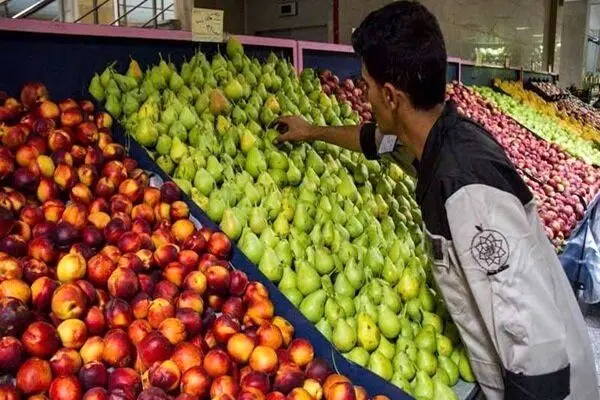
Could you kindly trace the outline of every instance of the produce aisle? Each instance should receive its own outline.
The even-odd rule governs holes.
[[[53,102],[43,84],[35,82],[2,96],[2,162],[7,226],[0,244],[3,254],[0,313],[2,324],[3,395],[50,393],[52,398],[79,398],[87,391],[89,396],[166,397],[165,393],[205,394],[223,399],[254,392],[241,398],[302,399],[309,397],[395,399],[409,398],[402,391],[426,398],[457,398],[451,388],[459,379],[474,380],[465,351],[439,297],[429,285],[428,259],[420,225],[420,215],[412,198],[415,182],[396,166],[377,163],[323,144],[277,148],[271,144],[279,133],[271,127],[277,115],[302,113],[317,124],[355,124],[367,116],[325,94],[315,73],[307,68],[299,77],[288,60],[270,53],[261,60],[247,57],[240,43],[233,40],[221,48],[175,64],[167,52],[158,64],[141,65],[133,60],[89,74],[85,87],[98,102],[66,100]],[[177,184],[165,183],[153,189],[155,174],[166,182],[171,174]],[[291,339],[295,329],[307,340]],[[461,383],[462,392],[472,391]]]
[[[74,84],[84,101],[52,99],[41,83],[31,83],[19,91],[8,81],[9,92],[0,96],[0,172],[3,189],[0,193],[0,354],[1,395],[30,394],[48,392],[59,398],[102,398],[103,393],[130,398],[152,398],[203,393],[219,399],[402,399],[411,396],[429,399],[471,399],[477,392],[466,352],[431,278],[427,243],[421,230],[421,216],[413,198],[415,181],[394,164],[366,161],[364,157],[324,143],[275,146],[278,115],[301,115],[318,125],[352,125],[374,119],[363,83],[353,75],[336,76],[331,70],[305,68],[298,74],[292,57],[298,51],[285,40],[282,48],[266,47],[248,50],[234,38],[225,44],[192,48],[188,43],[168,42],[154,52],[148,42],[138,58],[132,49],[121,47],[92,70],[92,60],[82,60],[74,82],[52,83],[59,91]],[[459,111],[484,125],[506,149],[537,198],[547,234],[559,251],[598,190],[597,149],[589,139],[595,130],[564,111],[569,123],[553,129],[551,119],[485,87],[472,89],[457,83],[448,86],[448,95],[459,104]]]

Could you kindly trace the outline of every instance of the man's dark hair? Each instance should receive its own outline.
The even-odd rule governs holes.
[[[445,101],[445,93],[447,56],[443,36],[436,18],[422,5],[413,1],[396,1],[370,13],[353,33],[352,40],[354,50],[360,55],[367,70],[377,83],[382,84],[389,82],[409,95],[412,104],[415,108],[427,110]]]

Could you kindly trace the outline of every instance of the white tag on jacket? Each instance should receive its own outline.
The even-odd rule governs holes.
[[[397,141],[397,137],[394,135],[384,135],[381,140],[378,151],[378,154],[384,154],[394,152]]]

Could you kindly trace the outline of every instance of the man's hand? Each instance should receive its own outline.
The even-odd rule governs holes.
[[[284,142],[288,141],[291,142],[313,140],[315,136],[316,127],[310,124],[300,116],[289,116],[287,117],[280,117],[279,122],[285,129],[282,131],[285,132],[278,137],[278,142]]]
[[[299,116],[290,116],[279,118],[279,131],[283,133],[276,139],[279,142],[314,141],[319,140],[345,148],[349,150],[359,152],[361,151],[360,140],[360,126],[354,126],[326,127],[312,125]]]

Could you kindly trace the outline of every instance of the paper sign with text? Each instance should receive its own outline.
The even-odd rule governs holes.
[[[192,14],[192,33],[194,41],[211,42],[223,42],[223,29],[224,11],[216,9],[194,8]]]

